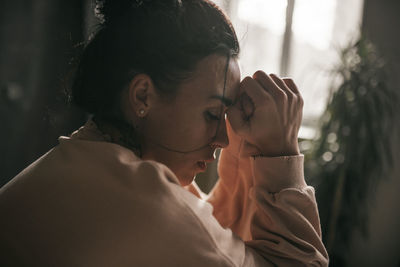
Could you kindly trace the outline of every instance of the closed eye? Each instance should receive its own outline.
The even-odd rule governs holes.
[[[221,119],[220,116],[218,116],[208,111],[207,110],[206,114],[209,119],[214,120],[219,120]]]

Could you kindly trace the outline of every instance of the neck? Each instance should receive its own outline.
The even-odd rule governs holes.
[[[100,131],[104,134],[110,136],[111,142],[122,146],[129,149],[135,153],[139,157],[141,157],[141,148],[139,140],[139,136],[137,132],[133,126],[126,122],[117,120],[113,121],[106,119],[98,117],[94,117],[93,120],[97,126]]]

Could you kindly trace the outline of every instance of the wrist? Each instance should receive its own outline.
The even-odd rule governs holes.
[[[271,157],[276,157],[291,156],[295,156],[300,155],[300,151],[297,141],[296,144],[290,145],[291,146],[279,147],[270,147],[272,146],[260,148],[260,153],[252,156],[260,157],[258,156]]]

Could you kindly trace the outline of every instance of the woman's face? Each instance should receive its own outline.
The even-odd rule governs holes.
[[[169,101],[161,97],[156,97],[149,109],[143,124],[142,158],[154,160],[162,163],[169,167],[176,175],[183,186],[190,184],[193,180],[196,174],[205,170],[205,163],[213,161],[215,157],[214,153],[216,149],[225,147],[229,144],[226,129],[225,112],[228,106],[233,103],[238,92],[240,80],[240,70],[236,59],[228,59],[228,57],[214,54],[199,62],[192,77],[181,84],[175,98]],[[224,83],[226,79],[225,90]]]

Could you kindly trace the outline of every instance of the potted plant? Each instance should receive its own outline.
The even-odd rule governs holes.
[[[368,200],[373,196],[374,190],[380,181],[386,178],[392,164],[392,152],[390,146],[390,141],[395,118],[394,113],[394,108],[397,98],[394,88],[388,86],[384,62],[378,54],[376,48],[366,38],[362,37],[358,40],[341,51],[340,65],[334,68],[331,92],[326,109],[321,119],[317,138],[311,142],[311,149],[303,152],[306,157],[305,171],[310,183],[315,186],[321,221],[324,241],[331,259],[331,266],[345,266],[348,248],[354,232],[359,231],[365,238],[368,233]]]

